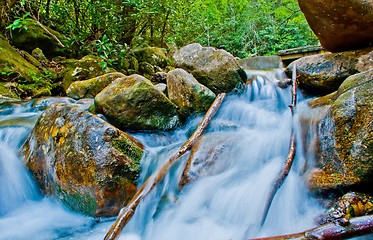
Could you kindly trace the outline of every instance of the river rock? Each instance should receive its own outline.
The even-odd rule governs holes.
[[[169,72],[167,76],[167,84],[168,96],[171,101],[178,106],[180,115],[184,118],[186,118],[192,113],[202,113],[207,111],[211,104],[214,100],[216,96],[212,91],[203,85],[198,82],[191,74],[182,69],[176,69]]]
[[[89,98],[93,98],[100,92],[108,85],[116,79],[119,78],[124,77],[125,75],[121,73],[117,72],[112,72],[114,73],[110,73],[97,77],[88,80],[80,81],[76,81],[72,83],[66,91],[68,97],[70,97],[76,99]]]
[[[373,117],[373,68],[371,70],[351,76],[340,86],[337,92],[311,102],[312,107],[318,107],[325,112],[318,122],[318,147],[319,151],[317,156],[319,169],[315,169],[311,174],[309,183],[311,190],[318,192],[332,189],[343,188],[347,188],[354,185],[371,186],[373,182]]]
[[[343,226],[346,226],[351,218],[356,217],[367,215],[373,213],[373,197],[369,195],[362,193],[352,192],[348,192],[350,193],[345,194],[339,198],[335,202],[331,208],[327,212],[327,213],[322,215],[318,221],[321,225],[325,224],[329,222],[333,222]]]
[[[274,56],[257,56],[240,59],[237,61],[238,63],[243,69],[248,70],[267,70],[272,69],[283,68],[283,64],[280,56],[272,55]]]
[[[163,72],[158,72],[154,74],[153,73],[151,81],[155,83],[166,83],[167,81],[167,73]]]
[[[157,66],[163,68],[165,68],[168,64],[169,60],[166,55],[166,51],[164,48],[152,47],[142,47],[144,48],[139,48],[132,50],[132,52],[139,62],[144,62],[148,63],[153,66]]]
[[[216,94],[224,92],[229,92],[239,85],[246,81],[246,75],[235,59],[234,56],[222,49],[216,49],[212,47],[202,47],[199,43],[194,43],[181,48],[180,50],[176,51],[173,57],[178,68],[182,68],[189,72],[202,84],[209,88]]]
[[[313,31],[319,39],[322,46],[326,49],[332,52],[337,52],[363,48],[366,47],[373,46],[373,1],[349,0],[334,0],[330,1],[314,0],[298,0],[299,5]]]
[[[136,74],[117,79],[109,85],[95,97],[95,102],[96,112],[101,113],[111,122],[120,129],[137,130],[170,130],[178,126],[180,122],[178,114],[177,106],[171,102],[168,98],[147,79],[139,75]]]
[[[291,63],[286,70],[287,75],[291,77],[292,73],[293,65],[297,65],[297,79],[299,88],[308,94],[313,95],[325,95],[336,91],[338,88],[346,78],[354,74],[366,71],[373,68],[373,48],[369,48],[365,49],[338,53],[332,53],[320,54],[301,58]]]
[[[23,146],[21,151],[24,161],[39,184],[44,193],[55,196],[72,209],[91,216],[112,216],[117,215],[120,209],[136,192],[136,182],[140,169],[140,160],[143,154],[142,145],[132,137],[109,124],[100,118],[85,111],[75,105],[56,103],[46,109],[38,120],[32,132]]]
[[[35,48],[31,53],[33,57],[39,61],[40,63],[44,63],[44,64],[49,62],[49,61],[45,56],[43,52],[40,48]]]
[[[107,74],[108,73],[115,72],[115,70],[109,68],[103,69],[99,63],[103,61],[100,57],[88,55],[78,60],[74,59],[64,59],[57,62],[66,68],[65,69],[63,76],[62,82],[62,86],[66,91],[71,84],[76,81],[82,81],[90,79]]]

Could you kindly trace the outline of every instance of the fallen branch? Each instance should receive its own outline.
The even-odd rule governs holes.
[[[37,17],[32,16],[32,17],[39,26],[49,35],[54,39],[57,41],[58,45],[64,48],[65,48],[65,45],[59,40],[57,36],[56,36],[52,33],[41,23],[35,18]]]
[[[267,216],[273,200],[278,190],[282,185],[286,178],[290,170],[293,163],[296,152],[296,139],[294,131],[294,127],[292,127],[291,133],[289,150],[288,154],[283,171],[282,172],[278,177],[271,192],[265,206],[264,211],[261,222],[261,225],[263,225],[265,221]],[[289,105],[291,111],[293,117],[295,113],[296,104],[297,100],[296,88],[297,90],[296,81],[296,66],[294,63],[292,78],[292,82],[293,86],[292,91],[292,103],[293,104]]]
[[[63,47],[64,49],[65,47],[65,45],[60,41],[58,37],[49,31],[37,18],[31,14],[32,15],[30,15],[37,24],[50,36],[54,39],[55,39],[59,46]],[[19,7],[17,8],[19,9],[25,13],[26,13],[28,12],[24,9]]]
[[[211,120],[216,113],[220,107],[226,95],[225,93],[220,93],[216,98],[206,113],[204,117],[200,123],[197,128],[191,136],[181,147],[178,152],[172,155],[162,166],[156,173],[149,177],[146,181],[127,205],[127,206],[121,209],[119,214],[116,220],[107,233],[104,239],[107,240],[113,240],[118,239],[123,228],[129,222],[141,200],[147,196],[151,191],[164,177],[167,172],[176,161],[178,159],[184,154],[195,144],[209,124]]]
[[[316,228],[310,229],[300,233],[260,238],[253,238],[249,240],[292,240],[290,239],[306,240],[310,239],[314,240],[318,239],[329,240],[336,240],[350,238],[369,234],[373,234],[373,215],[360,216],[362,217],[351,218],[348,225],[344,226],[339,225],[335,223],[329,223]]]

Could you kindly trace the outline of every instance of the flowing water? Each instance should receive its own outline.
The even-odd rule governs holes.
[[[120,239],[149,240],[209,240],[238,240],[256,237],[297,232],[315,226],[314,219],[322,210],[315,201],[308,195],[304,180],[304,171],[306,166],[312,165],[312,154],[303,153],[303,149],[312,148],[313,131],[307,130],[309,140],[301,139],[299,114],[309,115],[313,112],[308,110],[304,100],[298,104],[298,112],[293,118],[288,106],[291,102],[291,90],[278,88],[274,72],[256,72],[257,78],[246,88],[244,93],[228,96],[193,154],[193,158],[199,160],[210,159],[193,182],[180,189],[178,184],[189,156],[185,155],[173,166],[163,181],[141,202],[129,224],[125,228]],[[0,239],[102,239],[113,222],[114,218],[104,219],[93,219],[70,211],[53,198],[42,197],[35,183],[17,155],[20,147],[27,137],[43,108],[33,106],[31,102],[21,102],[13,105],[2,105],[0,113]],[[146,147],[146,153],[143,159],[139,186],[173,153],[187,140],[201,119],[200,116],[189,120],[183,129],[168,133],[134,134]],[[264,225],[260,225],[266,200],[287,156],[292,126],[295,127],[298,145],[294,164],[284,184],[276,194]],[[308,144],[303,147],[302,142]]]

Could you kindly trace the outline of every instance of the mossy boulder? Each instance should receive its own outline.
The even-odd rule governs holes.
[[[40,71],[34,66],[22,57],[5,39],[5,38],[0,35],[0,59],[1,81],[9,81],[13,79],[16,80],[20,78],[20,80],[32,80],[32,77],[36,76],[41,75]]]
[[[76,81],[81,81],[91,79],[112,72],[116,70],[108,68],[104,69],[98,64],[103,61],[100,57],[88,55],[78,60],[74,59],[65,59],[58,62],[65,67],[65,71],[63,75],[62,86],[66,91],[72,83]]]
[[[325,95],[336,91],[338,88],[346,78],[354,74],[362,72],[373,68],[373,48],[368,48],[366,49],[336,53],[329,53],[310,56],[301,58],[291,63],[286,70],[288,76],[292,75],[293,66],[296,65],[298,87],[309,95]]]
[[[192,113],[202,113],[207,111],[211,104],[214,100],[216,96],[212,91],[203,85],[198,82],[191,74],[182,69],[176,69],[171,71],[167,75],[167,86],[168,96],[171,101],[178,106],[180,115],[185,119]]]
[[[311,102],[311,106],[318,107],[325,112],[318,122],[318,157],[317,155],[319,169],[314,170],[310,178],[310,188],[314,191],[321,191],[335,189],[346,188],[357,185],[370,187],[373,182],[373,97],[373,69],[368,71],[354,75],[346,79],[336,92],[320,99],[317,99]]]
[[[40,48],[36,48],[34,49],[33,49],[31,53],[33,57],[39,61],[40,62],[45,64],[49,61],[46,57],[43,52]]]
[[[140,62],[139,65],[139,74],[140,74],[147,77],[147,78],[151,79],[153,75],[154,73],[155,75],[155,70],[154,66],[147,62]]]
[[[95,96],[95,104],[96,112],[101,113],[114,125],[123,130],[170,130],[175,128],[180,122],[176,105],[175,105],[159,90],[147,79],[142,76],[134,74],[116,80]]]
[[[108,85],[116,79],[119,78],[124,77],[125,75],[121,73],[117,72],[112,72],[114,73],[110,73],[97,77],[88,80],[80,81],[73,82],[69,87],[66,92],[68,97],[75,98],[73,99],[89,98],[93,98],[100,92]]]
[[[46,57],[50,59],[56,56],[65,56],[67,53],[66,49],[59,45],[57,41],[52,37],[40,26],[33,20],[29,19],[27,26],[28,28],[27,30],[22,28],[20,29],[15,29],[12,33],[13,39],[12,37],[12,42],[14,46],[18,48],[26,51],[30,53],[36,48],[40,48],[44,53]],[[65,41],[66,37],[58,32],[53,30],[46,26],[45,26],[48,30],[50,32],[54,35],[61,41]]]
[[[115,216],[126,202],[131,199],[136,191],[136,183],[140,168],[140,162],[143,152],[141,144],[132,137],[109,124],[100,118],[82,109],[77,105],[61,103],[54,103],[45,110],[38,120],[32,132],[21,149],[22,158],[45,194],[55,196],[73,210],[92,216]]]
[[[181,48],[180,50],[176,51],[173,57],[177,68],[181,68],[189,72],[202,84],[209,88],[216,94],[224,92],[230,92],[238,86],[246,82],[246,75],[242,68],[238,64],[233,55],[221,49],[216,49],[212,47],[202,47],[199,43],[194,43]]]
[[[166,50],[162,48],[154,47],[144,47],[142,48],[132,49],[132,53],[139,61],[140,62],[146,62],[154,66],[159,66],[157,67],[165,68],[168,64],[169,60],[166,55]]]
[[[49,79],[45,77],[40,70],[29,62],[24,58],[0,35],[0,81],[2,82],[0,88],[0,94],[11,97],[26,98],[30,97],[47,96],[51,95],[51,85]]]
[[[19,52],[21,56],[34,66],[38,68],[39,69],[41,69],[43,66],[43,64],[37,59],[32,55],[29,53],[23,50],[20,50]]]

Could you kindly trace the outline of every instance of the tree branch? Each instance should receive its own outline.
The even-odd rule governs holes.
[[[58,38],[57,36],[56,36],[52,33],[41,23],[37,20],[35,16],[32,16],[32,17],[39,26],[49,35],[54,39],[57,41],[58,45],[64,48],[65,46]]]
[[[278,190],[282,185],[286,178],[290,170],[293,163],[296,152],[296,139],[294,131],[294,127],[292,127],[291,133],[289,150],[288,154],[283,171],[282,172],[278,177],[271,192],[267,201],[265,207],[261,222],[261,225],[263,225],[265,221],[267,216],[273,200]],[[293,70],[292,81],[293,85],[292,92],[292,103],[293,104],[289,105],[291,111],[293,117],[295,113],[296,104],[297,100],[296,89],[297,88],[296,81],[296,65],[294,64]]]
[[[252,238],[249,240],[312,240],[336,240],[350,238],[369,234],[373,234],[373,215],[368,215],[349,219],[348,225],[344,226],[339,225],[335,223],[330,223],[311,229],[298,233],[277,236],[258,238]]]
[[[179,151],[172,155],[161,167],[156,173],[149,177],[146,181],[127,205],[127,206],[121,209],[119,214],[116,220],[107,233],[104,240],[114,240],[119,238],[121,232],[125,225],[129,222],[141,200],[147,196],[164,177],[173,164],[195,144],[209,124],[211,120],[218,110],[223,102],[226,95],[225,93],[220,93],[216,98],[206,113],[204,117],[200,123],[197,128],[188,140],[180,147]]]

